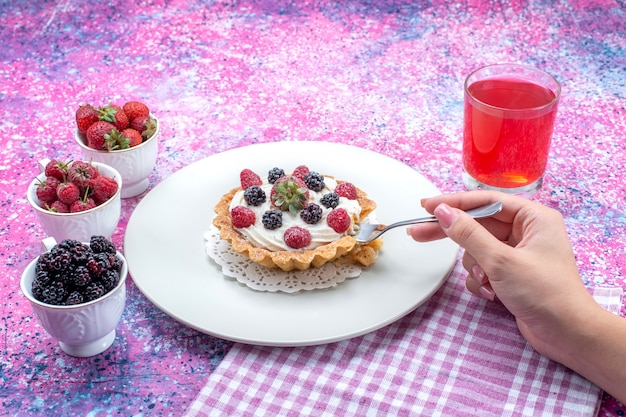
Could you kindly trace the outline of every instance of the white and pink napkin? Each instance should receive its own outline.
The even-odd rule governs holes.
[[[187,411],[187,416],[426,416],[434,415],[457,416],[595,416],[603,393],[598,387],[566,368],[539,355],[521,336],[511,315],[499,304],[485,301],[471,295],[465,289],[463,268],[458,264],[449,279],[437,293],[422,306],[398,321],[377,331],[345,341],[317,346],[290,348],[256,346],[236,343],[210,377],[198,396]],[[590,290],[598,303],[618,315],[622,305],[622,288],[595,288]]]

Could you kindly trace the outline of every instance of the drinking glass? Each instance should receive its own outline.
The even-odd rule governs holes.
[[[517,64],[496,64],[481,68],[471,73],[465,80],[464,89],[463,171],[462,178],[467,189],[491,189],[519,195],[530,196],[537,192],[541,187],[548,159],[551,140],[561,89],[559,82],[552,76],[538,69],[529,66]]]

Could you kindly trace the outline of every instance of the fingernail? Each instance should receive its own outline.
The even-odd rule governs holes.
[[[445,203],[443,203],[435,207],[434,214],[438,219],[440,223],[443,228],[449,228],[457,217],[458,217],[458,213]]]
[[[476,264],[472,266],[471,270],[472,274],[478,282],[483,283],[484,283],[485,279],[485,273],[482,269],[478,264]]]
[[[495,301],[495,293],[488,283],[480,286],[479,289],[480,294],[485,298],[491,301]]]

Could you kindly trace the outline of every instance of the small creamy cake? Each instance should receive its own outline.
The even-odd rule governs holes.
[[[229,241],[234,251],[246,255],[253,261],[270,268],[279,268],[284,271],[301,270],[318,267],[344,256],[364,266],[374,264],[383,242],[379,239],[367,244],[358,244],[354,238],[358,230],[358,224],[376,209],[376,203],[367,197],[366,193],[350,183],[312,171],[302,164],[290,174],[286,174],[282,168],[274,168],[269,171],[267,177],[263,178],[247,168],[240,172],[240,185],[224,195],[215,207],[216,216],[212,222],[220,231],[220,238]]]

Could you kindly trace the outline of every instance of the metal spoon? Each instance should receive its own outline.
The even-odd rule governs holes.
[[[430,222],[435,222],[438,220],[433,216],[424,217],[402,221],[400,221],[387,226],[380,224],[359,224],[359,233],[356,237],[356,241],[359,243],[367,243],[376,239],[389,230],[401,226],[405,226],[419,223]],[[465,211],[465,212],[474,218],[480,218],[489,217],[494,215],[502,210],[503,205],[501,201]]]

